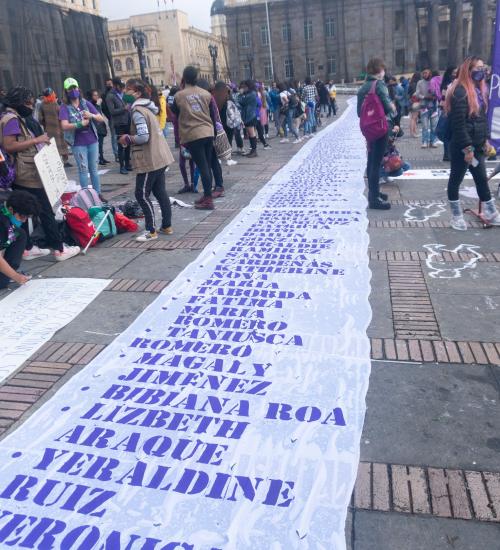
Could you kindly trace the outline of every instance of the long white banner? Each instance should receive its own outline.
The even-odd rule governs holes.
[[[363,179],[365,152],[355,113],[351,105],[341,118],[314,138],[274,177],[245,209],[123,334],[0,445],[0,547],[75,550],[344,549],[346,512],[356,476],[370,366],[367,328],[370,321],[367,218]]]

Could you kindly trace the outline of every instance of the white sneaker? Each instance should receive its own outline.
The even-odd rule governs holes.
[[[265,138],[268,139],[269,138],[269,134],[265,134]]]
[[[467,225],[463,216],[459,216],[452,216],[451,222],[450,224],[452,228],[456,230],[463,231],[467,230]]]
[[[54,251],[54,256],[56,261],[64,261],[79,254],[80,252],[80,247],[76,246],[69,246],[65,244],[64,245],[63,251],[57,251],[59,250]]]
[[[30,250],[25,250],[23,253],[23,260],[29,261],[35,259],[46,256],[50,254],[50,250],[48,249],[39,248],[38,246],[34,245],[33,246]]]
[[[293,144],[298,144],[302,142],[303,141],[299,138],[300,139],[295,139],[293,142]]]
[[[238,164],[237,161],[236,161],[232,159],[228,159],[226,162],[226,165],[229,166],[233,166]]]
[[[280,143],[289,143],[289,139],[288,138],[284,138],[280,140]]]
[[[138,236],[135,240],[139,242],[146,242],[152,240],[158,239],[158,235],[156,231],[152,232],[147,231],[142,235]]]

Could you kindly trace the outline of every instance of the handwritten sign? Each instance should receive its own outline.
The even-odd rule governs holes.
[[[4,380],[45,343],[51,338],[53,334],[70,322],[84,309],[88,306],[107,285],[110,281],[99,279],[39,279],[31,281],[8,295],[0,301],[0,308],[2,312],[0,319],[0,381]]]
[[[370,347],[366,332],[370,319],[367,221],[363,193],[364,147],[352,105],[340,120],[305,145],[286,167],[278,172],[254,200],[117,339],[0,445],[0,547],[84,549],[153,550],[180,550],[345,548],[345,520],[359,462],[359,448],[370,368]]]
[[[63,194],[68,182],[63,163],[58,151],[55,139],[51,137],[50,144],[45,146],[36,154],[34,158],[37,169],[51,205],[55,209],[59,206],[61,195]]]

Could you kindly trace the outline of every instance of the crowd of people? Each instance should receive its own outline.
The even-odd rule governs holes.
[[[487,224],[500,226],[500,216],[489,188],[485,157],[491,150],[487,117],[489,73],[482,59],[469,57],[458,67],[448,67],[443,75],[428,68],[419,73],[415,73],[410,80],[403,77],[398,80],[386,73],[386,66],[382,59],[374,58],[368,62],[366,81],[358,92],[358,114],[361,119],[361,128],[367,140],[368,157],[367,166],[368,194],[369,208],[387,210],[391,207],[386,195],[380,192],[380,177],[384,159],[389,154],[394,137],[402,134],[401,125],[402,116],[410,116],[409,130],[411,138],[418,138],[418,121],[422,126],[421,139],[423,149],[438,147],[438,125],[441,125],[441,134],[444,151],[443,160],[451,163],[447,194],[451,213],[451,227],[457,230],[467,230],[459,195],[459,188],[468,169],[472,174],[481,203],[482,218]],[[366,114],[370,103],[370,115]]]
[[[225,195],[221,162],[231,166],[237,163],[232,157],[232,143],[236,142],[235,154],[255,159],[259,142],[264,149],[270,149],[269,136],[271,123],[282,143],[287,143],[292,133],[295,145],[312,136],[321,124],[321,117],[336,116],[336,85],[313,81],[274,83],[269,87],[253,80],[242,81],[238,86],[220,81],[213,84],[198,78],[198,69],[189,65],[184,71],[181,85],[161,90],[138,79],[123,82],[118,78],[107,79],[102,93],[95,89],[82,91],[77,80],[70,77],[63,82],[64,95],[59,99],[53,88],[47,88],[36,98],[34,91],[22,86],[0,91],[0,187],[9,194],[0,212],[0,288],[13,280],[21,284],[29,278],[17,271],[22,259],[29,260],[53,254],[57,262],[78,255],[80,248],[65,243],[49,199],[35,165],[34,157],[53,137],[65,167],[71,168],[70,154],[76,163],[80,188],[92,187],[104,203],[98,167],[111,164],[105,157],[105,140],[108,135],[120,175],[135,171],[135,197],[144,214],[146,231],[137,237],[137,241],[147,241],[173,233],[170,199],[166,190],[165,173],[175,160],[166,140],[172,124],[183,186],[178,193],[197,193],[198,179],[202,181],[203,194],[193,205],[200,210],[214,210],[214,200]],[[30,239],[29,217],[36,217],[43,231],[46,249],[38,246]],[[151,194],[159,203],[162,222],[157,224]],[[249,148],[245,151],[244,140],[248,140]]]

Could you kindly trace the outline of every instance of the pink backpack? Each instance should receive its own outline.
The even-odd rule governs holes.
[[[361,109],[360,124],[361,132],[369,143],[376,141],[385,135],[388,131],[388,125],[382,101],[376,92],[377,81],[375,80],[372,85],[370,90],[364,100]]]
[[[102,202],[97,192],[93,188],[89,187],[87,188],[83,188],[79,191],[71,198],[70,202],[71,206],[80,208],[87,212],[91,207],[96,206],[102,206]]]

